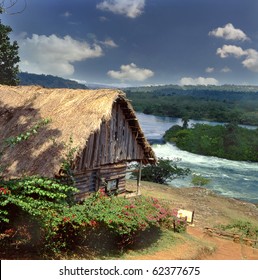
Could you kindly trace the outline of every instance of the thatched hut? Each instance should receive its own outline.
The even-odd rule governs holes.
[[[49,124],[41,128],[27,140],[5,150],[1,159],[1,164],[6,166],[5,177],[9,178],[36,175],[47,177],[54,177],[63,176],[62,167],[65,161],[69,160],[75,183],[79,190],[78,199],[82,199],[89,193],[103,188],[107,191],[114,190],[119,193],[125,192],[125,181],[126,167],[128,162],[136,161],[144,164],[156,162],[153,150],[145,137],[130,103],[122,91],[109,89],[93,90],[49,89],[33,86],[20,86],[16,87],[0,86],[0,145],[7,138],[21,134],[29,130],[40,120],[47,118],[51,120]]]

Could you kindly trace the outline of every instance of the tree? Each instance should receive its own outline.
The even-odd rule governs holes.
[[[149,181],[161,184],[166,184],[170,181],[179,177],[183,177],[189,175],[190,171],[189,167],[185,169],[184,168],[180,168],[177,166],[177,162],[181,159],[170,160],[170,159],[159,158],[158,163],[155,165],[148,165],[144,167],[143,167],[142,171],[141,178],[144,181]],[[133,177],[137,177],[137,173],[136,171],[132,173]]]
[[[9,26],[3,25],[0,19],[0,84],[11,85],[16,85],[20,82],[17,76],[19,71],[19,68],[17,64],[20,60],[19,56],[18,55],[18,45],[16,41],[15,40],[12,44],[8,35],[12,30],[13,29]],[[0,15],[2,11],[0,6],[0,8]]]
[[[19,1],[17,0],[2,0],[0,3],[0,13],[3,12],[7,14],[12,15],[16,14],[21,13],[26,9],[27,5],[27,0],[23,0],[21,5],[18,5],[18,9],[14,10],[12,9],[15,7],[16,7]]]

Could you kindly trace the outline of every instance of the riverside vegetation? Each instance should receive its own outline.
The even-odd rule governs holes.
[[[164,139],[169,142],[173,142],[181,149],[194,153],[209,156],[215,156],[232,160],[252,161],[257,163],[258,159],[258,129],[253,130],[241,127],[234,123],[228,123],[230,124],[212,126],[204,124],[195,124],[192,128],[183,127],[176,125],[167,130],[164,136]]]
[[[129,99],[131,100],[135,110],[147,114],[199,120],[205,120],[223,122],[230,122],[234,121],[240,124],[258,125],[258,116],[257,112],[258,104],[258,86],[237,86],[233,85],[215,86],[187,86],[165,85],[163,86],[155,86],[131,88],[124,89]]]

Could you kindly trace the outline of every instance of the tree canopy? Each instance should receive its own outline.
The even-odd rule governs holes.
[[[13,29],[9,26],[2,24],[1,19],[0,22],[0,84],[11,85],[17,85],[19,82],[18,75],[17,77],[19,70],[18,63],[20,60],[18,53],[18,45],[16,41],[12,42],[10,41],[9,34],[12,30]],[[0,15],[2,11],[0,6],[0,8]]]

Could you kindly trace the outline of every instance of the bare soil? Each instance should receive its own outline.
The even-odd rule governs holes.
[[[167,249],[150,254],[135,257],[135,259],[153,259],[157,260],[172,259],[190,259],[213,260],[258,260],[258,249],[241,243],[236,243],[232,240],[214,236],[209,236],[204,230],[204,226],[213,227],[219,224],[227,224],[237,220],[249,221],[258,227],[258,209],[256,205],[247,202],[220,196],[207,189],[198,187],[186,188],[176,188],[142,181],[140,189],[142,194],[152,196],[161,199],[167,200],[171,203],[171,207],[194,211],[194,225],[187,227],[187,234],[190,236],[184,242],[177,245],[172,245]],[[128,181],[128,187],[133,189],[136,182]]]

